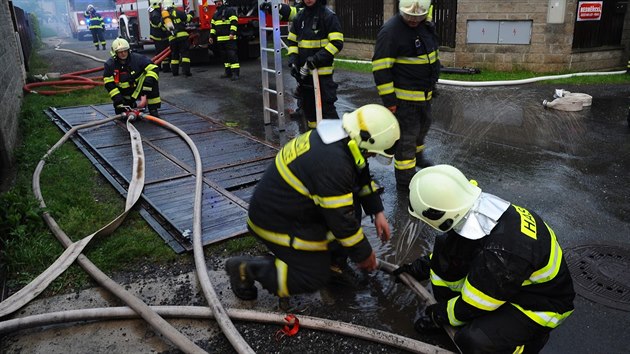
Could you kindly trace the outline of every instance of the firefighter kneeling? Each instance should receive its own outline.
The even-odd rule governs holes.
[[[283,302],[291,295],[316,291],[324,287],[331,278],[331,241],[337,241],[359,268],[370,271],[377,268],[376,256],[362,229],[360,220],[355,213],[361,206],[366,214],[373,216],[377,234],[383,242],[390,239],[390,230],[379,195],[380,189],[372,180],[366,158],[377,154],[392,158],[392,148],[401,136],[397,120],[388,109],[380,105],[370,104],[344,115],[341,120],[323,120],[317,127],[293,139],[282,148],[257,185],[250,202],[248,217],[248,229],[272,252],[274,256],[252,257],[244,256],[231,258],[225,263],[232,289],[237,297],[244,300],[254,300],[257,296],[256,280],[271,293],[280,297],[280,307],[284,310]]]
[[[137,99],[142,96],[146,96],[149,112],[151,116],[159,117],[158,110],[161,106],[161,100],[159,95],[158,76],[158,67],[152,63],[150,59],[142,55],[131,52],[129,44],[124,38],[117,38],[112,42],[111,51],[112,57],[108,59],[104,65],[104,72],[103,79],[105,86],[113,102],[116,114],[122,113],[130,107],[135,109]]]

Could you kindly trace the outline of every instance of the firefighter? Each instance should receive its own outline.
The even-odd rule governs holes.
[[[88,5],[84,15],[88,23],[89,29],[92,35],[94,47],[99,50],[101,45],[103,50],[107,49],[106,48],[106,42],[104,36],[104,23],[103,19],[92,4]]]
[[[214,2],[217,7],[216,11],[211,21],[211,30],[209,40],[209,44],[216,44],[215,47],[219,52],[224,62],[225,73],[220,76],[222,78],[229,78],[233,81],[238,80],[240,75],[240,66],[237,53],[237,40],[238,18],[235,9],[229,6],[226,1],[219,0]]]
[[[157,54],[161,53],[169,47],[169,33],[164,24],[161,13],[162,11],[161,0],[151,0],[149,10],[150,32],[150,38],[153,40]],[[170,72],[170,54],[162,60],[160,67],[163,72]]]
[[[111,53],[112,57],[107,60],[104,65],[104,69],[103,80],[107,91],[113,102],[116,114],[120,114],[131,108],[135,108],[137,99],[142,96],[146,96],[149,112],[151,116],[159,117],[158,110],[161,106],[161,100],[159,95],[158,76],[158,67],[154,64],[145,56],[130,51],[129,43],[124,38],[117,38],[112,42],[111,49]]]
[[[335,55],[342,50],[344,40],[341,25],[335,13],[326,7],[326,0],[303,0],[304,8],[296,14],[292,22],[287,40],[289,57],[288,62],[292,74],[296,79],[299,87],[297,91],[302,99],[302,108],[307,119],[309,128],[313,129],[316,125],[316,109],[312,74],[311,70],[317,68],[319,77],[322,111],[323,119],[339,119],[335,106],[337,99],[337,85],[333,79],[333,62]]]
[[[439,77],[440,63],[438,56],[439,43],[434,24],[426,19],[429,14],[431,0],[400,0],[399,5],[399,13],[395,15],[384,24],[378,33],[372,63],[372,69],[378,92],[383,102],[396,116],[400,123],[402,134],[395,156],[395,173],[398,190],[407,190],[410,181],[416,171],[416,167],[423,168],[433,164],[426,158],[424,152],[425,146],[424,141],[431,124],[431,100]]]
[[[190,14],[176,8],[173,0],[163,0],[163,8],[166,9],[167,16],[165,18],[163,12],[163,20],[166,24],[167,21],[171,22],[173,27],[169,36],[169,42],[171,50],[171,71],[173,76],[178,76],[180,63],[181,62],[182,69],[184,76],[191,76],[190,65],[189,45],[188,40],[188,33],[186,30],[186,25],[192,20],[193,16]]]
[[[276,156],[275,163],[270,165],[257,185],[250,202],[248,218],[248,228],[274,255],[255,257],[241,256],[230,258],[226,263],[226,270],[229,276],[232,289],[237,297],[244,300],[256,300],[257,290],[254,281],[260,282],[263,287],[280,298],[280,304],[291,295],[316,291],[324,286],[330,278],[331,255],[329,247],[330,241],[337,240],[348,253],[350,258],[361,268],[370,271],[377,267],[375,254],[363,232],[360,221],[355,215],[356,207],[353,196],[358,196],[365,213],[373,216],[378,236],[384,242],[390,239],[389,225],[384,214],[378,186],[372,181],[366,157],[378,154],[391,157],[392,147],[401,135],[394,115],[381,105],[370,104],[344,115],[342,119],[322,121],[314,130],[310,130],[287,143]]]
[[[560,246],[553,230],[534,212],[508,202],[494,195],[482,192],[475,181],[468,181],[461,171],[451,165],[437,165],[420,170],[411,180],[409,199],[409,213],[443,234],[436,239],[432,254],[420,258],[397,269],[395,275],[405,272],[421,281],[430,278],[437,303],[426,307],[415,323],[415,329],[421,332],[439,329],[443,324],[458,327],[454,340],[463,353],[538,353],[548,340],[550,332],[559,325],[572,313],[575,294],[571,277]]]

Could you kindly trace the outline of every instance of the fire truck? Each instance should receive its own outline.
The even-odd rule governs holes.
[[[113,1],[84,0],[67,0],[68,18],[70,28],[72,36],[80,40],[92,40],[92,36],[89,27],[88,20],[85,16],[85,11],[88,5],[92,4],[103,19],[104,27],[105,37],[112,39],[117,37],[119,32],[118,25],[118,21],[116,11],[113,7]]]
[[[191,52],[191,61],[196,62],[209,60],[215,55],[207,42],[210,35],[211,20],[216,10],[216,6],[213,1],[203,0],[175,0],[175,4],[178,9],[188,12],[193,11],[194,17],[187,29],[189,33],[189,41]],[[131,46],[135,48],[142,48],[146,45],[153,44],[149,36],[150,32],[149,15],[149,0],[116,0],[116,5],[120,32],[120,36],[128,40]],[[230,0],[226,2],[236,10],[238,18],[238,50],[239,58],[244,59],[257,58],[260,54],[258,34],[258,0]]]

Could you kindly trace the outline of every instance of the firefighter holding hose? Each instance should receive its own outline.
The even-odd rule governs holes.
[[[147,57],[130,51],[129,43],[124,38],[117,38],[112,42],[111,49],[111,57],[104,63],[104,72],[103,76],[104,86],[113,102],[116,114],[120,114],[128,110],[137,106],[136,101],[143,96],[146,96],[147,103],[150,115],[159,117],[158,110],[161,106],[161,99],[159,94],[158,75],[158,67]]]
[[[257,298],[256,280],[272,294],[280,298],[280,308],[286,311],[290,310],[289,299],[290,295],[312,292],[323,288],[331,278],[331,241],[337,241],[358,267],[370,271],[378,267],[375,254],[362,229],[360,219],[356,217],[357,208],[363,208],[365,213],[372,216],[378,236],[384,242],[390,239],[390,230],[379,194],[380,190],[372,180],[366,158],[377,154],[391,157],[391,150],[400,136],[399,126],[393,114],[380,105],[371,104],[359,108],[353,112],[345,114],[341,120],[323,120],[317,127],[293,139],[282,148],[257,185],[250,203],[247,223],[249,229],[274,255],[257,257],[241,256],[231,258],[225,263],[232,290],[239,299],[252,300]]]
[[[463,353],[538,353],[546,343],[552,330],[558,327],[574,310],[573,302],[575,294],[570,273],[555,233],[535,212],[513,204],[491,194],[482,192],[475,181],[469,181],[461,171],[451,165],[439,165],[422,169],[411,180],[409,196],[409,213],[443,234],[437,237],[431,254],[399,267],[393,274],[407,273],[420,281],[430,279],[437,303],[426,307],[415,322],[415,329],[420,332],[439,330],[443,324],[458,328],[454,340]]]

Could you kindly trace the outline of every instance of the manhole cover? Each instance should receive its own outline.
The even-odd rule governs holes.
[[[576,292],[580,295],[595,302],[620,310],[630,311],[630,256],[630,249],[612,245],[584,245],[565,250],[565,257],[573,279]]]

